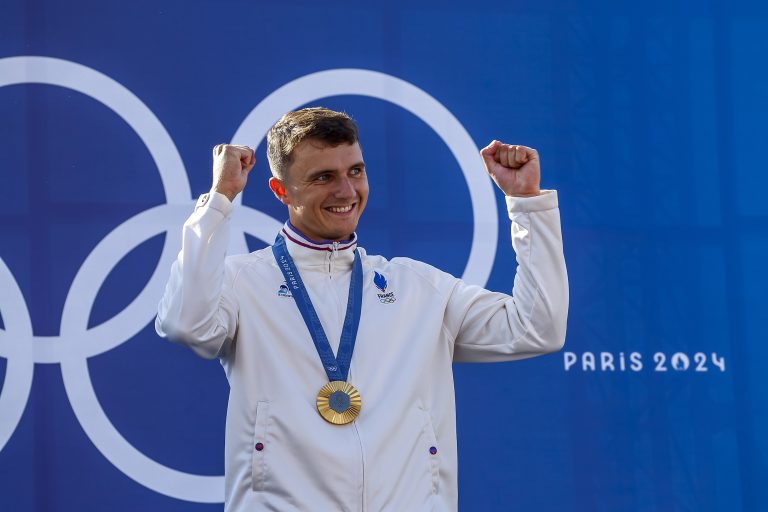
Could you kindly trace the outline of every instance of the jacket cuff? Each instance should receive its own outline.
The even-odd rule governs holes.
[[[216,192],[210,192],[201,195],[196,203],[195,210],[202,208],[207,208],[216,210],[223,214],[227,218],[233,209],[233,203],[223,194]]]
[[[541,190],[540,195],[531,197],[521,197],[505,196],[507,208],[509,214],[524,212],[544,211],[558,208],[558,199],[556,190]]]

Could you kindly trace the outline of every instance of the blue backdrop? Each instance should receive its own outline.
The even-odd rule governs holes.
[[[422,259],[458,276],[468,272],[491,289],[510,291],[515,269],[502,195],[488,186],[480,161],[466,157],[468,141],[481,148],[494,138],[535,147],[542,154],[542,187],[558,189],[571,291],[568,335],[564,352],[519,363],[455,366],[458,416],[460,508],[472,511],[695,511],[768,510],[768,385],[768,338],[765,327],[768,238],[765,154],[768,113],[768,7],[734,3],[550,1],[381,3],[317,2],[72,2],[4,0],[0,13],[0,511],[218,511],[227,384],[220,366],[156,337],[151,323],[183,220],[198,195],[210,187],[211,147],[232,140],[259,146],[239,225],[251,249],[262,247],[286,213],[265,187],[268,171],[261,134],[243,123],[257,105],[285,110],[313,103],[345,110],[357,118],[372,192],[358,234],[368,252]]]

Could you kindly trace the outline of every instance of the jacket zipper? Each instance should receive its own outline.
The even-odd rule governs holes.
[[[366,504],[366,493],[365,466],[365,457],[363,449],[362,441],[359,430],[357,421],[355,420],[353,424],[355,432],[359,445],[360,452],[361,474],[361,512],[366,512],[367,509]]]
[[[366,512],[365,487],[365,459],[362,441],[357,422],[353,422],[355,436],[358,442],[358,446],[360,451],[361,477],[361,493],[360,500],[361,512]],[[333,242],[331,252],[329,256],[328,263],[329,279],[332,279],[333,273],[332,273],[334,261],[338,258],[339,242]],[[348,377],[351,381],[351,368]]]
[[[328,265],[329,278],[331,278],[332,270],[332,266],[334,261],[338,256],[338,252],[339,242],[333,242],[332,245],[332,249],[331,253],[329,257],[329,267]]]

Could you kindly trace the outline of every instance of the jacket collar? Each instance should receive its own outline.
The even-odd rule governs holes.
[[[354,258],[354,251],[357,246],[357,235],[353,234],[350,239],[338,242],[328,240],[320,241],[311,240],[296,229],[288,220],[283,227],[280,233],[285,239],[288,251],[298,266],[327,265],[332,262],[334,267],[351,268]]]

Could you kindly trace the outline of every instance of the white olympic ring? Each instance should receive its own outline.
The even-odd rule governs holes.
[[[78,91],[108,106],[130,126],[146,145],[159,171],[167,203],[142,212],[115,228],[93,249],[77,273],[65,300],[59,336],[34,336],[30,316],[22,293],[6,264],[0,258],[0,287],[7,292],[0,296],[5,329],[0,331],[0,356],[8,360],[3,386],[0,390],[0,452],[20,421],[30,393],[35,363],[60,364],[66,392],[80,425],[97,448],[115,467],[140,484],[159,493],[191,502],[214,503],[223,502],[223,476],[205,476],[182,472],[160,464],[137,450],[119,433],[101,408],[90,378],[87,359],[116,347],[133,337],[152,320],[167,277],[167,271],[180,247],[180,226],[194,205],[185,169],[173,140],[151,110],[125,87],[105,75],[75,62],[52,58],[25,56],[0,59],[0,86],[37,83],[59,86]],[[359,69],[337,69],[310,74],[286,84],[261,101],[243,121],[231,141],[256,147],[273,123],[285,112],[324,97],[340,95],[364,95],[392,102],[421,118],[445,141],[459,164],[469,187],[474,219],[473,241],[463,279],[483,286],[489,277],[495,255],[498,225],[493,188],[483,173],[476,172],[482,165],[476,145],[458,120],[441,104],[419,88],[390,75]],[[120,260],[142,242],[162,232],[167,232],[161,257],[147,284],[124,310],[103,323],[88,329],[88,320],[101,284]],[[242,205],[233,212],[232,226],[244,236],[231,238],[230,253],[247,252],[245,233],[268,243],[283,224],[264,213]]]
[[[3,292],[0,296],[0,310],[3,314],[5,330],[0,332],[5,335],[0,340],[6,343],[3,357],[7,359],[6,373],[0,393],[0,452],[10,438],[23,414],[31,388],[34,369],[33,348],[30,342],[33,332],[30,318],[23,295],[11,273],[1,258],[0,261],[0,288]]]

